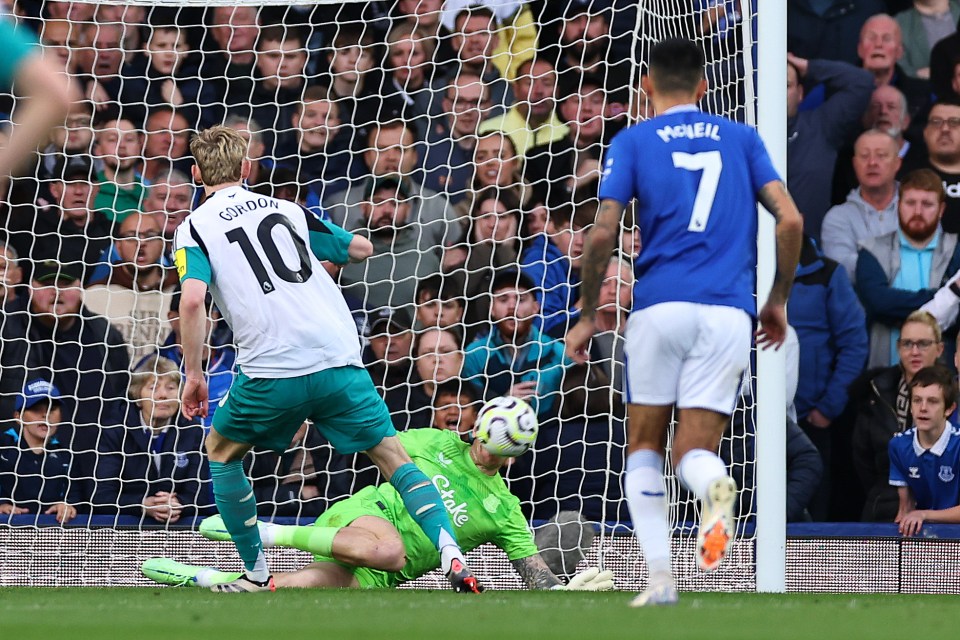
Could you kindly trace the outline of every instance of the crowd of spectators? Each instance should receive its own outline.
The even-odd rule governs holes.
[[[585,236],[596,218],[602,155],[612,136],[632,120],[650,116],[633,61],[637,4],[623,0],[388,0],[331,6],[170,8],[47,1],[12,3],[13,16],[82,87],[84,97],[38,151],[33,169],[5,183],[0,244],[3,301],[0,391],[0,513],[53,512],[63,521],[81,512],[137,516],[147,523],[172,524],[213,509],[201,443],[210,418],[192,423],[179,414],[179,296],[170,238],[199,198],[190,180],[189,135],[214,123],[230,125],[249,141],[251,190],[295,201],[373,242],[375,254],[363,264],[325,265],[353,311],[365,361],[399,429],[436,427],[469,433],[481,401],[506,393],[528,400],[543,425],[534,454],[516,461],[505,474],[533,518],[572,508],[595,520],[625,519],[616,471],[625,447],[622,347],[642,232],[627,215],[603,285],[589,365],[575,366],[563,356],[563,335],[579,316],[579,265]],[[954,354],[960,215],[960,5],[954,0],[837,2],[794,0],[788,3],[787,181],[805,218],[806,240],[788,313],[796,332],[797,387],[790,413],[790,519],[894,519],[897,494],[887,483],[887,441],[910,428],[908,387],[915,371]],[[337,456],[316,432],[305,425],[286,452],[256,451],[246,462],[265,515],[317,515],[332,501],[378,479],[365,458]],[[744,118],[744,69],[730,52],[742,50],[744,16],[738,0],[695,0],[695,15],[676,18],[705,45],[711,89],[703,107]],[[205,362],[214,413],[237,371],[230,331],[210,301]],[[725,457],[749,468],[753,434],[749,382]]]

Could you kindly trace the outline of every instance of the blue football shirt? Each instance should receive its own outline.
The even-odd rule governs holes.
[[[703,113],[691,104],[673,108],[657,117],[625,129],[615,136],[606,154],[599,193],[601,199],[611,199],[625,205],[636,198],[643,248],[636,263],[637,278],[634,290],[634,311],[663,302],[680,301],[736,307],[756,316],[755,287],[757,244],[757,194],[764,185],[780,179],[756,130],[722,117]]]
[[[916,509],[946,509],[960,504],[960,436],[960,430],[948,423],[942,435],[931,449],[923,449],[916,436],[916,427],[893,436],[888,445],[890,463],[889,484],[898,487],[909,487],[916,501]]]

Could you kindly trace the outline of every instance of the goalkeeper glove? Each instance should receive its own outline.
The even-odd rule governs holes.
[[[573,576],[567,585],[556,585],[551,589],[556,590],[581,591],[607,591],[615,589],[614,578],[613,572],[609,570],[601,570],[596,567],[591,567]]]

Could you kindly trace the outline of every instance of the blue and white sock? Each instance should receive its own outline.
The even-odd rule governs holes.
[[[692,449],[685,454],[677,466],[677,476],[686,488],[694,494],[700,500],[704,499],[710,486],[714,481],[727,476],[727,468],[722,459],[715,453],[702,449]]]
[[[668,518],[668,507],[663,472],[663,457],[655,451],[642,449],[629,455],[626,462],[625,492],[635,533],[643,552],[651,579],[664,577],[672,579],[670,539],[670,530]]]

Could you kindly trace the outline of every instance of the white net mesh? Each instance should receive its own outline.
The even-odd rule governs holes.
[[[602,326],[588,367],[568,367],[558,340],[576,315],[577,258],[595,212],[599,160],[613,133],[650,111],[637,87],[650,45],[671,34],[695,38],[706,50],[711,87],[704,108],[743,120],[752,118],[751,3],[728,0],[486,2],[490,9],[457,10],[466,2],[402,1],[280,6],[216,2],[101,5],[59,2],[17,3],[17,18],[75,78],[85,96],[39,154],[35,168],[10,183],[5,211],[6,273],[0,366],[0,418],[5,419],[0,501],[37,515],[64,501],[77,509],[80,526],[178,527],[213,510],[207,465],[199,450],[205,429],[165,411],[179,381],[178,294],[169,241],[197,199],[190,176],[190,134],[222,122],[250,138],[251,189],[294,201],[373,241],[375,254],[366,262],[332,270],[355,313],[371,375],[386,399],[398,429],[466,426],[471,402],[508,393],[532,396],[542,424],[537,448],[511,465],[505,474],[528,519],[545,520],[566,509],[607,526],[595,549],[599,557],[610,551],[630,584],[644,579],[636,547],[615,550],[609,531],[627,532],[629,516],[619,487],[625,447],[621,334],[630,302],[631,262],[640,249],[638,230],[628,221],[603,294]],[[365,457],[337,455],[315,430],[303,430],[287,453],[257,452],[247,460],[262,517],[311,517],[378,478]],[[753,509],[753,401],[738,410],[722,451],[743,491],[740,516],[748,524]],[[229,330],[212,308],[206,361],[214,410],[237,369]],[[751,589],[752,552],[748,535],[738,545],[738,569],[695,585],[705,588]],[[676,525],[688,535],[696,517],[694,504],[670,475]],[[505,282],[518,283],[518,267],[537,289],[537,301],[490,295]],[[31,404],[51,392],[23,385],[44,380],[55,384],[61,402]],[[534,347],[524,342],[529,312],[542,339]],[[168,520],[169,493],[180,503],[179,519]],[[59,423],[43,454],[45,423]],[[162,434],[141,425],[179,426]],[[11,568],[3,554],[0,575]],[[493,339],[490,352],[476,348]]]

